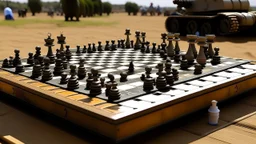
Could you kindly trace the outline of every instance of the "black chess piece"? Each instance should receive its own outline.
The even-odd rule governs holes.
[[[86,53],[87,52],[87,48],[85,44],[82,50],[82,53]]]
[[[51,80],[53,77],[52,72],[50,68],[50,58],[49,57],[45,57],[44,60],[44,67],[42,77],[42,81],[45,82]]]
[[[105,50],[106,51],[110,50],[110,48],[109,41],[106,41]]]
[[[180,61],[180,54],[175,54],[174,58],[174,62],[177,63],[181,62]]]
[[[86,88],[88,90],[90,90],[93,79],[92,74],[90,73],[88,73],[88,77],[86,81],[87,81]]]
[[[116,47],[115,40],[111,40],[111,51],[115,51],[116,49]]]
[[[121,39],[121,48],[125,48],[125,40],[123,39]]]
[[[88,43],[88,48],[87,52],[89,53],[93,53],[92,46],[91,48],[91,43]]]
[[[165,65],[165,70],[167,74],[171,74],[172,73],[171,70],[172,72],[171,66],[172,68],[172,63],[170,62],[166,62]]]
[[[183,70],[187,70],[189,67],[187,60],[181,60],[180,69]]]
[[[211,61],[212,66],[213,65],[217,65],[221,63],[221,57],[219,55],[219,48],[217,47],[215,48],[214,49],[215,52]]]
[[[177,69],[173,68],[172,71],[174,81],[180,80],[179,79],[179,73]]]
[[[161,36],[162,38],[160,39],[164,40],[161,42],[166,44],[167,36],[167,34],[166,33],[162,33]]]
[[[165,65],[165,69],[166,75],[165,77],[168,85],[172,86],[174,82],[174,79],[172,73],[172,68],[171,70],[172,65],[171,62],[167,62]]]
[[[35,48],[36,52],[35,51],[34,59],[37,60],[40,55],[41,57],[41,47],[40,46],[36,46]]]
[[[13,58],[14,57],[10,56],[8,61],[9,63],[9,68],[13,68],[14,67],[13,64]]]
[[[162,50],[166,53],[167,52],[166,47],[167,46],[166,43],[162,43],[161,46],[161,50]]]
[[[51,38],[51,34],[49,32],[48,34],[48,38],[44,39],[45,43],[45,47],[46,45],[48,47],[48,51],[46,56],[49,57],[50,61],[50,64],[54,64],[55,62],[55,58],[52,50],[52,46],[54,46],[53,41],[54,43],[54,39]]]
[[[17,62],[16,68],[15,69],[15,73],[21,73],[25,71],[25,69],[21,61],[21,60],[20,58]]]
[[[127,80],[127,73],[125,72],[121,72],[120,74],[121,78],[120,76],[120,82],[126,82]]]
[[[146,44],[146,53],[150,53],[150,47],[149,49],[150,45],[150,42],[147,41]]]
[[[92,43],[92,51],[95,52],[97,51],[95,43]]]
[[[160,50],[160,57],[163,58],[164,58],[165,53],[164,50]]]
[[[81,54],[81,50],[79,45],[75,46],[77,47],[76,52],[77,55],[80,55]]]
[[[66,38],[63,34],[62,32],[60,35],[61,36],[57,36],[58,42],[57,43],[61,45],[60,47],[60,51],[64,51],[64,46],[62,45],[66,44],[65,40]]]
[[[76,65],[70,65],[70,74],[71,76],[68,81],[67,85],[67,89],[70,90],[74,90],[79,88],[79,83],[78,79],[76,75],[77,74],[76,69]]]
[[[13,65],[15,68],[18,63],[19,63],[20,59],[20,51],[18,50],[14,50],[15,56],[13,60]]]
[[[38,61],[41,66],[42,70],[44,69],[44,57],[43,56],[39,56],[38,59]]]
[[[160,71],[162,72],[158,74],[158,76],[156,80],[156,88],[159,90],[163,90],[167,88],[167,83],[166,79],[164,75],[165,75],[167,74],[163,71]]]
[[[7,58],[5,59],[4,59],[2,64],[2,68],[8,68],[9,67],[9,63]]]
[[[42,74],[42,68],[40,63],[38,62],[40,61],[36,61],[36,62],[33,67],[31,78],[35,79],[33,78],[39,78]]]
[[[165,61],[166,61],[166,63],[170,62],[171,64],[171,58],[169,57],[167,57]]]
[[[148,91],[150,91],[154,89],[154,79],[150,76],[152,69],[153,68],[147,67],[145,69],[146,73],[145,71],[146,75],[146,77],[145,77],[143,86],[143,90]]]
[[[141,78],[140,76],[141,81],[144,81],[145,79],[145,74],[141,74]]]
[[[112,86],[112,87],[109,92],[108,97],[108,102],[114,102],[115,100],[119,100],[121,96],[121,95],[117,87],[117,83],[113,83]]]
[[[151,44],[153,45],[152,49],[152,53],[157,53],[156,44],[155,42]]]
[[[115,83],[115,78],[113,74],[109,73],[108,75],[108,79],[109,78],[111,83]]]
[[[103,42],[99,41],[98,42],[98,51],[101,52],[103,51],[102,44],[101,43]]]
[[[126,37],[125,47],[127,48],[131,48],[130,35],[131,35],[130,30],[131,29],[126,29],[125,33]]]
[[[61,75],[60,84],[67,84],[68,82],[67,73],[65,72],[64,71]]]
[[[66,69],[68,68],[68,63],[64,52],[62,51],[61,50],[60,54],[62,62],[63,68]]]
[[[141,34],[142,42],[140,43],[145,43],[146,42],[145,37],[146,39],[146,32],[141,32]]]
[[[161,45],[158,45],[157,52],[158,53],[160,53],[161,49]]]
[[[128,73],[133,73],[134,71],[134,65],[132,60],[129,65],[128,71],[130,72]]]
[[[135,33],[136,41],[134,47],[135,51],[136,50],[141,48],[141,46],[140,33],[141,32],[137,30]]]
[[[66,52],[65,56],[66,54],[66,59],[69,61],[72,57],[72,52],[70,50],[70,46],[68,45],[66,45],[66,49],[65,54]]]
[[[54,72],[53,71],[54,76],[60,76],[64,69],[62,61],[60,54],[61,53],[57,53],[56,56],[57,58],[55,63]]]
[[[112,84],[113,83],[109,82],[105,84],[106,89],[105,90],[105,96],[107,96],[108,97],[110,90],[112,86]]]
[[[164,68],[163,63],[158,63],[156,67],[158,70],[158,72],[156,74],[158,75],[162,72]]]
[[[208,45],[207,44],[203,46],[204,49],[204,53],[207,60],[209,57],[208,49],[209,49]]]
[[[142,42],[141,44],[141,48],[140,49],[143,54],[145,52],[145,48],[144,44],[146,44]]]
[[[98,70],[92,69],[91,68],[91,72],[93,76],[93,80],[90,87],[90,96],[94,96],[93,97],[101,94],[102,92],[101,87],[101,83],[98,79]]]
[[[131,42],[131,48],[134,48],[134,41],[133,40],[129,41]]]
[[[193,67],[195,67],[194,72],[195,76],[196,75],[202,74],[202,69],[203,69],[202,65],[198,64],[194,64],[196,65]]]
[[[79,60],[78,74],[78,76],[79,79],[84,79],[86,76],[86,70],[84,66],[85,60],[86,59],[82,58]]]

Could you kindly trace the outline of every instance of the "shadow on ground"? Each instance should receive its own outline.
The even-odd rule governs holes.
[[[215,126],[208,126],[207,121],[207,109],[202,110],[182,118],[171,122],[143,133],[121,142],[119,143],[125,144],[129,144],[133,143],[133,144],[149,142],[156,143],[160,141],[164,141],[170,143],[174,142],[177,143],[189,143],[197,140],[205,136],[201,134],[193,133],[194,137],[187,137],[185,138],[176,132],[181,130],[185,130],[186,125],[198,121],[203,121],[202,123],[207,127],[207,131],[212,131],[223,125]],[[85,143],[100,143],[104,142],[106,144],[115,142],[95,134],[88,130],[82,128],[76,125],[64,120],[45,112],[30,105],[24,103],[12,97],[2,93],[0,93],[1,97],[0,96],[0,101],[6,104],[35,118],[43,121],[50,125],[58,128],[85,141]],[[247,93],[224,102],[219,103],[218,105],[221,110],[227,108],[225,109],[230,109],[234,112],[235,111],[233,105],[239,104],[243,101],[246,102],[255,101],[256,90]],[[236,119],[244,116],[250,113],[254,112],[254,109],[247,110],[243,110],[238,113],[237,112],[229,117],[227,121],[232,121]],[[23,134],[16,136],[22,141],[27,144],[32,143],[28,139],[24,138]],[[12,133],[9,133],[5,135],[12,135]],[[19,121],[17,118],[17,124]],[[40,144],[40,141],[37,142]],[[256,105],[252,106],[256,107]]]

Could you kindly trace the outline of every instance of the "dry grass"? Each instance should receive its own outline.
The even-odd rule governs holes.
[[[67,43],[74,47],[77,45],[82,45],[91,42],[103,41],[113,39],[125,38],[124,34],[125,28],[130,28],[132,32],[132,38],[134,38],[134,31],[138,30],[147,32],[147,41],[161,43],[160,34],[166,32],[164,24],[166,17],[160,16],[151,17],[149,16],[144,17],[140,16],[128,16],[125,14],[114,14],[110,16],[97,17],[93,18],[81,18],[81,22],[64,22],[64,18],[60,16],[56,16],[52,18],[43,13],[33,17],[29,13],[27,18],[18,18],[15,14],[15,21],[8,22],[4,21],[3,16],[0,20],[0,30],[1,34],[0,49],[1,50],[0,57],[2,59],[13,54],[13,49],[21,49],[21,57],[27,57],[27,52],[35,52],[34,47],[38,45],[42,47],[44,55],[48,49],[44,47],[44,38],[46,38],[49,31],[56,38],[62,31],[67,38]],[[255,59],[256,55],[255,45],[256,43],[256,38],[248,38],[244,37],[240,38],[217,38],[217,42],[213,45],[221,48],[220,55],[250,59]],[[183,50],[186,50],[188,46],[186,41],[182,41],[180,45]],[[60,47],[56,44],[55,48]]]

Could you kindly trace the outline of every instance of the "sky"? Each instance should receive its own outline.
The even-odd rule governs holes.
[[[151,2],[153,2],[155,6],[159,5],[163,7],[168,7],[175,6],[172,2],[172,0],[101,0],[105,2],[106,1],[107,1],[113,4],[123,4],[127,2],[128,1],[135,2],[140,5],[149,6]],[[250,5],[252,6],[256,6],[256,0],[248,0],[250,1]],[[12,1],[27,2],[27,0],[9,0]],[[60,1],[58,0],[41,0],[44,1]]]

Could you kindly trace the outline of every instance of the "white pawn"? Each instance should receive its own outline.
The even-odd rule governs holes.
[[[216,100],[212,100],[212,106],[208,109],[209,115],[209,122],[207,122],[211,125],[218,125],[219,116],[220,110],[218,109],[217,102]]]

